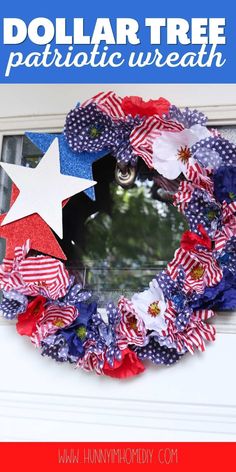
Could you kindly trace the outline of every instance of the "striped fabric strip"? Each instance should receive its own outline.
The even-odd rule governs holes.
[[[229,204],[228,205],[229,208],[232,213],[236,213],[236,201],[234,201]]]
[[[183,181],[181,182],[180,183],[179,188],[177,192],[174,196],[174,200],[173,202],[174,206],[178,207],[178,209],[180,212],[184,213],[186,208],[187,208],[188,204],[192,197],[193,191],[194,193],[195,188],[193,184],[187,181]]]
[[[99,376],[103,373],[102,371],[104,363],[104,351],[96,349],[94,345],[93,341],[88,340],[85,344],[84,346],[85,350],[85,354],[83,358],[79,359],[77,365],[76,363],[76,367],[81,368],[86,371],[95,371]]]
[[[222,271],[221,269],[212,255],[212,252],[206,251],[193,252],[187,251],[180,247],[175,253],[174,259],[168,264],[167,268],[170,275],[174,280],[177,278],[181,266],[184,270],[185,274],[185,280],[183,289],[186,292],[193,290],[199,293],[202,293],[206,287],[215,285],[221,281],[222,275]],[[203,269],[203,273],[201,277],[195,279],[192,275],[194,270],[200,267]]]
[[[219,251],[219,252],[223,250],[225,246],[229,239],[230,239],[234,236],[236,236],[236,223],[233,228],[229,227],[230,226],[225,226],[220,230],[216,231],[214,239],[215,251]]]
[[[210,177],[209,177],[212,172],[212,170],[207,168],[203,168],[197,161],[192,158],[189,161],[187,168],[187,179],[193,182],[202,189],[206,189],[209,193],[213,193],[214,189],[214,185],[213,182]]]
[[[181,131],[184,128],[181,124],[171,120],[167,120],[163,119],[157,115],[155,115],[145,119],[141,124],[135,127],[130,136],[130,143],[134,150],[136,154],[141,157],[149,168],[153,168],[152,158],[153,154],[153,144],[156,139],[160,136],[162,131],[177,132]]]
[[[30,249],[30,242],[28,239],[23,246],[19,246],[15,248],[15,256],[14,260],[6,258],[3,259],[3,262],[1,266],[0,264],[0,274],[4,273],[5,272],[9,272],[13,269],[17,267],[18,263],[24,258],[25,258],[28,253]]]
[[[176,344],[176,347],[179,353],[186,347],[190,353],[194,355],[194,350],[197,349],[201,351],[205,351],[205,344],[204,340],[209,341],[214,341],[216,332],[214,326],[205,323],[204,320],[207,320],[213,316],[214,316],[214,312],[211,310],[199,310],[194,313],[191,318],[189,323],[186,328],[183,332],[177,330],[175,324],[176,314],[172,307],[171,306],[171,301],[168,307],[165,316],[167,324],[167,329],[162,331],[162,335],[168,337],[171,341],[171,342]]]
[[[205,309],[201,309],[194,312],[194,318],[200,319],[204,321],[205,321],[215,316],[215,312],[212,310]]]
[[[21,248],[16,248],[14,260],[5,259],[0,267],[0,288],[1,288],[7,291],[14,289],[25,295],[34,296],[41,295],[51,299],[57,299],[62,297],[66,294],[69,283],[69,275],[63,263],[56,259],[47,256],[25,257],[29,248],[28,243]]]
[[[214,185],[210,177],[211,170],[201,167],[198,162],[193,159],[190,159],[187,169],[187,181],[182,181],[179,186],[178,192],[174,195],[174,205],[177,206],[179,211],[184,212],[190,201],[192,197],[194,191],[197,189],[205,190],[206,191],[213,196]]]
[[[70,325],[78,315],[76,308],[72,306],[60,307],[56,305],[48,305],[45,310],[38,322],[36,326],[36,329],[31,338],[32,343],[39,347],[42,340],[46,337],[50,335],[55,333],[58,329],[63,328]]]
[[[184,333],[179,333],[175,334],[170,331],[169,337],[172,342],[176,344],[177,351],[182,352],[185,346],[191,354],[194,354],[194,350],[197,349],[203,352],[205,349],[205,344],[204,340],[209,341],[215,341],[215,328],[211,325],[207,325],[200,321],[196,323],[191,322],[188,327]]]
[[[139,346],[143,346],[145,341],[146,335],[146,330],[144,322],[138,316],[131,301],[122,296],[118,302],[118,307],[121,314],[121,320],[119,324],[117,329],[119,334],[119,338],[118,343],[120,349],[124,349],[130,344]]]
[[[152,149],[154,140],[159,136],[160,136],[162,131],[177,132],[183,130],[183,125],[172,120],[166,120],[156,115],[154,115],[143,119],[142,123],[133,129],[130,135],[130,143],[136,156],[140,156],[149,168],[153,168],[152,157],[153,152]],[[95,102],[100,110],[109,115],[113,120],[128,119],[122,108],[122,99],[113,92],[109,91],[110,92],[103,92],[99,93],[90,99],[80,105],[83,107]]]
[[[107,92],[101,92],[84,102],[83,102],[81,106],[84,107],[92,103],[96,103],[99,109],[110,116],[111,118],[115,120],[123,118],[125,119],[126,115],[122,109],[122,98],[119,97],[115,92],[111,91]]]
[[[236,206],[236,202],[234,201],[230,203],[228,203],[225,201],[223,201],[222,206],[222,210],[223,222],[226,223],[233,220],[233,223],[235,220]]]
[[[235,216],[236,208],[236,202],[232,202],[228,204],[224,201],[222,205],[222,225],[221,229],[216,231],[214,239],[215,249],[215,251],[222,251],[224,248],[229,239],[236,236],[236,214]]]

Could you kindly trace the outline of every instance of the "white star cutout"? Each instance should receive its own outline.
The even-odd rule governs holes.
[[[62,220],[62,201],[95,185],[97,182],[87,179],[64,175],[60,173],[60,160],[58,139],[56,137],[35,169],[7,163],[0,163],[0,164],[20,191],[19,195],[7,214],[2,223],[4,225],[20,219],[32,214],[37,213],[55,232],[61,238],[63,237]]]

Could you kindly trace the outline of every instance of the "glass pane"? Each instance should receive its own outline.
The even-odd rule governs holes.
[[[23,138],[22,153],[22,165],[26,166],[27,167],[36,167],[40,160],[43,154],[42,153],[29,139],[24,136]]]
[[[114,177],[115,162],[112,157],[108,155],[94,164],[94,178],[98,183],[95,188],[97,201],[93,204],[84,194],[74,197],[65,208],[64,213],[66,219],[70,224],[75,256],[70,259],[71,264],[76,269],[86,267],[86,284],[96,292],[102,292],[103,297],[116,298],[121,292],[127,296],[134,291],[141,290],[146,287],[151,279],[172,257],[179,244],[182,233],[186,228],[185,220],[172,205],[157,200],[157,184],[153,180],[151,173],[145,168],[139,170],[135,183],[131,189],[125,190],[116,184]],[[73,207],[74,201],[74,211],[69,216],[69,209]],[[84,218],[84,224],[80,225],[80,217]]]
[[[150,194],[152,186],[149,181],[141,182],[137,180],[133,189],[125,190],[113,183],[110,184],[110,196],[112,204],[111,214],[97,213],[88,218],[85,225],[86,239],[86,245],[82,257],[83,265],[89,268],[87,280],[90,286],[95,286],[97,290],[117,291],[117,289],[128,292],[146,287],[151,278],[172,258],[179,244],[181,236],[186,227],[184,219],[173,206],[153,199]]]
[[[228,140],[236,144],[236,126],[216,126],[218,127],[214,127],[220,132],[220,134]]]
[[[21,163],[22,147],[22,138],[17,136],[8,136],[4,137],[2,146],[1,161],[4,162],[19,164]],[[4,170],[0,167],[0,212],[1,214],[5,212],[9,209],[11,194],[11,181]],[[5,245],[6,247],[5,239],[0,238],[0,260],[2,260],[4,256],[5,252]]]

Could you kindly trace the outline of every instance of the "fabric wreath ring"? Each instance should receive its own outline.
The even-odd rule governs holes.
[[[179,248],[165,269],[157,274],[147,289],[140,293],[135,293],[129,300],[122,295],[117,304],[107,303],[107,317],[101,315],[91,293],[84,289],[67,270],[59,249],[52,242],[53,234],[46,236],[50,242],[48,253],[40,248],[39,241],[24,230],[25,242],[20,241],[12,252],[11,234],[7,234],[7,246],[6,257],[0,267],[0,287],[3,292],[0,310],[3,316],[8,319],[17,318],[16,327],[18,334],[28,336],[44,357],[48,356],[59,362],[68,362],[78,368],[113,377],[126,378],[142,373],[148,365],[148,361],[169,366],[175,363],[186,354],[205,350],[206,343],[215,340],[215,327],[208,321],[215,315],[215,311],[236,308],[236,146],[213,130],[206,128],[206,117],[196,110],[185,109],[181,110],[163,98],[146,102],[139,97],[126,97],[122,99],[113,92],[99,94],[69,112],[63,133],[56,135],[59,147],[62,173],[79,178],[83,177],[80,157],[84,155],[90,162],[109,153],[117,159],[116,180],[123,186],[131,186],[135,178],[137,163],[142,159],[147,167],[156,173],[164,191],[171,196],[172,204],[185,216],[189,229],[183,234]],[[29,133],[30,139],[46,152],[55,136]],[[18,221],[11,220],[10,225],[21,225],[36,217],[45,225],[40,216],[28,214]],[[91,185],[84,190],[93,198]],[[3,220],[1,229],[3,237],[5,228]],[[12,200],[13,206],[17,195],[13,195]],[[30,248],[38,252],[32,254]]]

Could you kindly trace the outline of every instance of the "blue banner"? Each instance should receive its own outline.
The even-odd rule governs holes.
[[[236,83],[236,5],[232,2],[217,2],[200,0],[196,2],[182,1],[160,3],[156,1],[146,0],[142,2],[121,0],[117,2],[97,1],[81,3],[77,1],[59,3],[42,1],[29,4],[23,1],[19,2],[12,1],[1,6],[0,25],[0,83]]]

